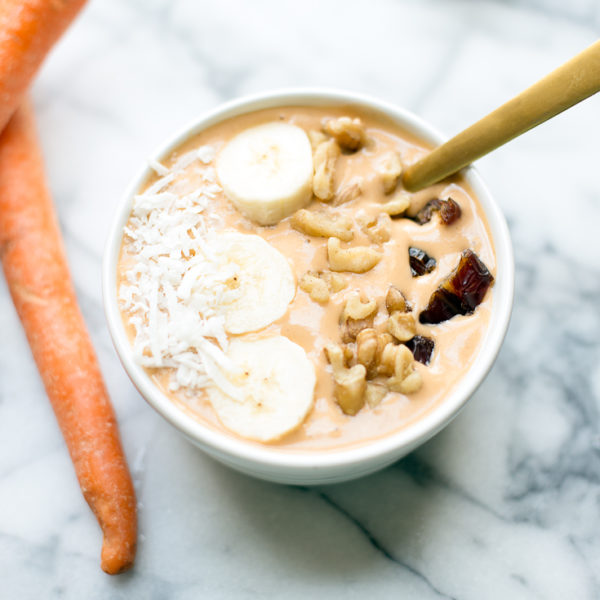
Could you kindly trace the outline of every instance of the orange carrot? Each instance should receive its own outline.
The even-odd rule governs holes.
[[[109,574],[119,573],[132,565],[135,556],[137,523],[135,494],[120,442],[115,416],[103,382],[95,354],[79,309],[71,282],[60,233],[44,175],[42,159],[36,136],[33,112],[28,103],[23,103],[0,136],[0,254],[7,282],[16,308],[24,327],[32,352],[70,453],[83,494],[99,522],[104,536],[100,565]]]
[[[85,0],[0,0],[0,131],[4,128],[13,113],[18,107],[25,92],[46,55],[85,4]]]

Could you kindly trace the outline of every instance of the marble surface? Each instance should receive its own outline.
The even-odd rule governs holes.
[[[99,530],[81,494],[3,280],[0,284],[0,598],[89,599],[306,598],[532,599],[600,599],[600,267],[599,98],[593,98],[479,162],[480,170],[506,213],[514,240],[517,272],[515,310],[508,337],[494,369],[463,413],[434,440],[383,472],[351,483],[310,489],[279,486],[249,479],[213,462],[185,441],[144,403],[123,373],[110,342],[101,307],[100,261],[112,212],[132,172],[165,137],[199,113],[240,94],[291,85],[328,85],[371,93],[415,111],[449,134],[455,133],[594,41],[600,32],[600,6],[596,0],[469,0],[282,1],[94,0],[43,67],[33,92],[49,175],[81,304],[116,408],[139,499],[140,533],[138,561],[132,573],[112,578],[99,571]]]

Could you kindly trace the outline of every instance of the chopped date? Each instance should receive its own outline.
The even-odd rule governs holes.
[[[413,277],[421,276],[431,272],[436,266],[436,260],[428,255],[426,252],[416,247],[411,246],[409,249],[409,262],[411,273]]]
[[[420,313],[419,319],[422,324],[436,324],[449,319],[458,314],[462,315],[471,314],[481,302],[494,279],[485,265],[473,251],[469,249],[463,251],[458,266],[440,286],[433,293],[425,310]]]
[[[438,210],[441,200],[437,199],[432,199],[420,210],[418,212],[414,218],[418,224],[423,225],[429,222],[433,216],[434,212]]]
[[[416,222],[422,225],[428,223],[433,216],[434,212],[439,211],[442,223],[446,225],[449,225],[455,222],[461,215],[461,209],[459,204],[451,198],[446,199],[448,200],[434,199],[430,200],[417,214],[414,218]]]
[[[415,360],[425,365],[429,365],[435,345],[433,339],[423,336],[416,335],[404,344],[411,350]]]
[[[455,202],[451,197],[446,200],[442,200],[440,206],[440,213],[441,219],[444,224],[449,225],[455,222],[461,215],[461,209],[457,202]]]
[[[450,319],[458,314],[467,314],[461,304],[460,298],[443,287],[439,287],[431,295],[427,308],[419,314],[419,321],[424,324],[436,324]]]
[[[466,250],[462,254],[459,264],[451,280],[451,284],[455,292],[459,297],[463,305],[467,308],[467,312],[472,312],[482,301],[488,289],[495,279],[493,277],[485,265],[472,250]]]

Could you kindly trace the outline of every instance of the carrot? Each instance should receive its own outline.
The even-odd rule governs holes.
[[[25,92],[46,55],[85,4],[85,0],[0,0],[0,131],[4,128],[13,113],[18,107]]]
[[[71,282],[60,233],[45,179],[41,154],[37,141],[32,107],[26,102],[16,112],[0,136],[0,255],[9,289],[67,446],[84,496],[98,520],[104,536],[101,557],[101,568],[109,574],[119,573],[132,565],[135,556],[137,523],[135,494],[120,442],[115,416],[103,382],[95,354],[79,309]]]

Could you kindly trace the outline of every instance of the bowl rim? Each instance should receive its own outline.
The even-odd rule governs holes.
[[[121,363],[133,383],[142,396],[158,413],[187,437],[210,453],[231,460],[259,464],[267,468],[279,467],[298,472],[309,470],[315,475],[322,471],[389,459],[393,456],[401,456],[429,439],[450,422],[461,410],[482,382],[494,363],[508,329],[514,298],[514,259],[511,238],[504,216],[475,168],[470,165],[461,172],[477,197],[487,218],[496,257],[497,275],[494,287],[494,299],[488,328],[480,351],[471,368],[450,394],[438,405],[406,427],[395,432],[354,446],[323,450],[288,450],[239,439],[206,426],[187,415],[159,390],[140,365],[135,363],[118,307],[116,269],[124,225],[130,213],[132,198],[152,170],[148,160],[131,180],[117,206],[106,241],[102,267],[102,288],[104,309],[111,337]],[[232,117],[262,109],[280,106],[327,106],[354,105],[381,113],[426,143],[439,144],[448,139],[428,123],[413,113],[389,102],[360,93],[332,88],[308,87],[304,88],[285,88],[249,95],[221,104],[193,119],[157,147],[148,159],[160,160],[183,142],[207,127]]]

